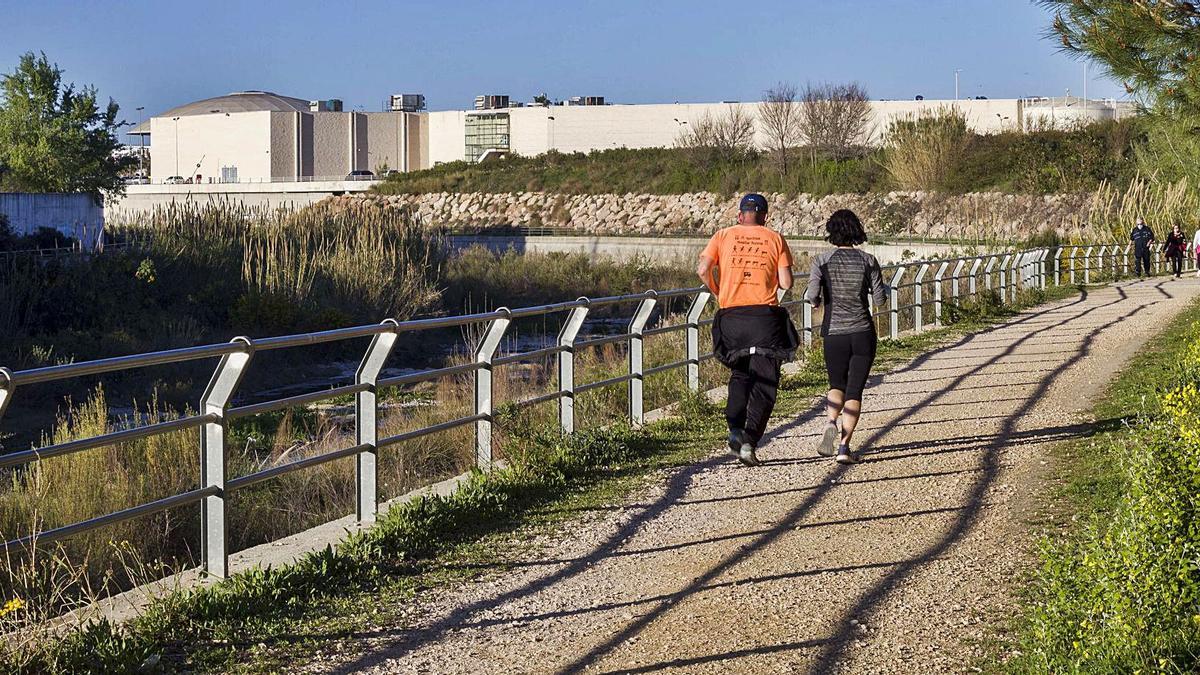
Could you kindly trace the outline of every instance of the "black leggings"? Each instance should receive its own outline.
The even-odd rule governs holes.
[[[825,361],[831,389],[841,390],[845,393],[844,400],[861,400],[868,376],[876,355],[877,335],[873,330],[849,334],[827,335],[823,339]]]

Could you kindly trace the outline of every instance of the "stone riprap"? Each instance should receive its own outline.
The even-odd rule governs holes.
[[[322,205],[335,208],[373,206],[410,209],[428,224],[458,229],[503,226],[551,227],[598,235],[669,235],[707,233],[734,220],[737,198],[704,192],[673,195],[627,194],[567,194],[540,192],[512,193],[435,193],[398,195],[356,194],[328,198]],[[975,193],[959,195],[931,192],[894,192],[824,196],[767,194],[771,207],[772,225],[786,235],[823,235],[823,223],[836,208],[853,208],[873,233],[930,237],[1012,239],[1051,229],[1064,236],[1086,238],[1100,233],[1088,232],[1085,226],[1093,199],[1092,194],[1022,195],[999,193]]]

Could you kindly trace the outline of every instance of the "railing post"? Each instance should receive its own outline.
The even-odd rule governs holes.
[[[1123,276],[1130,276],[1130,255],[1132,248],[1132,244],[1128,244],[1123,251]]]
[[[1094,247],[1089,246],[1085,249],[1084,256],[1084,284],[1085,286],[1090,284],[1091,253]]]
[[[588,300],[585,296],[577,300],[585,304],[571,310],[560,331],[557,344],[562,348],[558,355],[558,382],[560,394],[559,403],[560,426],[564,434],[574,433],[574,401],[575,389],[574,366],[574,344],[589,311]]]
[[[952,273],[951,286],[951,290],[952,300],[957,304],[960,297],[960,278],[961,272],[966,263],[966,260],[958,260]]]
[[[1069,277],[1071,286],[1076,285],[1076,256],[1080,247],[1072,246],[1069,258],[1068,259],[1070,263]]]
[[[897,339],[899,332],[899,291],[898,286],[903,276],[906,269],[905,265],[899,265],[889,285],[890,315],[890,329],[889,334],[892,339]]]
[[[918,334],[923,331],[923,290],[922,285],[924,277],[928,271],[929,267],[929,263],[923,263],[919,269],[914,281],[914,320],[915,330]]]
[[[375,520],[378,502],[377,476],[378,404],[377,380],[392,351],[397,340],[397,320],[387,319],[381,323],[390,327],[390,331],[374,335],[356,372],[355,384],[366,385],[367,389],[356,394],[355,405],[356,445],[370,446],[356,455],[356,518],[359,523],[369,523]]]
[[[1040,289],[1044,291],[1047,287],[1047,278],[1046,259],[1050,253],[1050,249],[1045,249],[1041,251],[1038,262],[1039,270],[1039,281]]]
[[[637,425],[644,423],[644,393],[643,332],[646,324],[657,302],[655,291],[647,291],[649,296],[640,302],[629,325],[630,340],[629,353],[629,398],[628,405],[630,422]]]
[[[1103,244],[1099,249],[1096,260],[1097,264],[1096,267],[1099,277],[1098,281],[1103,281],[1103,276],[1106,271],[1107,267],[1105,264],[1104,256],[1109,246]]]
[[[687,383],[689,390],[697,393],[700,389],[700,377],[699,320],[712,294],[707,291],[701,291],[693,300],[686,314],[687,325],[686,334],[686,358],[688,362],[686,366]]]
[[[812,304],[806,299],[801,298],[802,331],[803,335],[802,340],[804,347],[811,347],[814,341],[813,310]]]
[[[12,398],[15,390],[15,386],[12,376],[12,371],[5,367],[0,367],[0,419],[2,419],[6,409]]]
[[[1065,248],[1060,247],[1055,250],[1053,263],[1054,283],[1055,286],[1061,286],[1061,258]]]
[[[203,571],[219,579],[228,576],[228,564],[225,484],[226,480],[227,432],[226,410],[240,382],[253,352],[253,342],[248,338],[239,336],[230,341],[241,345],[241,350],[222,357],[200,400],[200,413],[216,418],[205,422],[201,429],[201,487],[215,490],[216,494],[205,496],[201,503],[201,562]]]
[[[993,290],[994,286],[993,279],[993,270],[998,260],[997,256],[993,255],[988,258],[988,261],[984,269],[985,288],[988,290]]]
[[[943,297],[943,291],[942,287],[944,275],[950,264],[948,261],[941,263],[934,277],[935,282],[934,291],[934,307],[935,311],[934,324],[940,327],[942,323]]]
[[[492,449],[493,415],[493,384],[492,361],[503,337],[511,321],[509,308],[501,307],[496,310],[498,316],[490,322],[476,350],[475,361],[478,366],[474,373],[474,384],[475,396],[474,415],[483,417],[475,422],[476,466],[482,469],[490,469],[493,459]]]
[[[1012,255],[1007,253],[1003,258],[1000,264],[999,275],[1000,296],[1001,304],[1005,304],[1009,302],[1008,293],[1008,286],[1012,280],[1009,265]]]
[[[976,258],[973,263],[969,274],[968,287],[969,296],[972,300],[977,299],[977,277],[979,268],[983,265],[983,258]]]

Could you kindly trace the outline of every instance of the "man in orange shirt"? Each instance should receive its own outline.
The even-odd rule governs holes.
[[[713,325],[713,348],[717,358],[731,370],[726,408],[730,450],[747,466],[760,465],[755,450],[763,435],[775,404],[782,363],[791,359],[799,341],[787,312],[778,305],[779,291],[793,286],[792,255],[783,237],[766,227],[767,201],[761,194],[747,194],[740,202],[737,225],[718,230],[701,254],[697,274],[717,297],[719,306]]]

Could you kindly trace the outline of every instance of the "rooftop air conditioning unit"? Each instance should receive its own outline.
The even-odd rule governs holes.
[[[389,110],[393,112],[399,112],[414,113],[426,109],[426,104],[425,97],[421,94],[393,94],[390,98]]]

